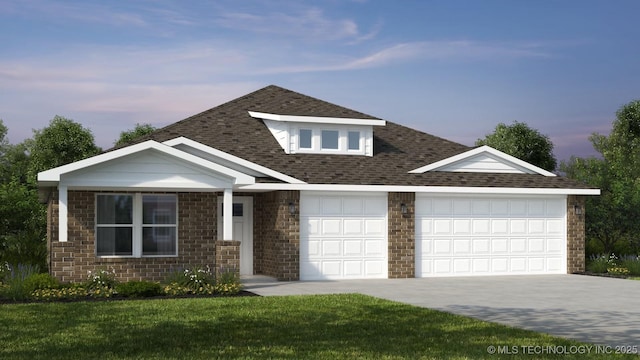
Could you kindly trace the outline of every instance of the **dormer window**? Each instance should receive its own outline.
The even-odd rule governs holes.
[[[299,148],[302,149],[312,149],[312,130],[310,129],[300,129],[299,134]]]
[[[321,149],[326,150],[324,149],[331,150],[339,150],[339,131],[335,130],[321,130]]]
[[[352,150],[359,151],[361,147],[360,145],[361,139],[360,132],[358,131],[348,131],[348,136],[347,141],[348,139],[348,145],[347,149],[351,151]]]
[[[250,116],[261,119],[287,154],[304,153],[354,155],[373,156],[373,126],[384,126],[386,121],[377,119],[360,119],[319,117],[288,115],[282,115],[254,112],[249,112]]]

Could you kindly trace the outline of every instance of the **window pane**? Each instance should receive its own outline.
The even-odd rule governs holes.
[[[232,215],[235,216],[239,216],[239,217],[243,216],[243,203],[233,203],[232,208]],[[221,206],[221,215],[224,216],[224,203],[222,203]]]
[[[306,129],[301,129],[299,132],[299,148],[309,149],[312,148],[312,130]]]
[[[97,195],[97,224],[132,224],[133,195]]]
[[[97,256],[132,256],[132,227],[98,227],[96,235],[97,237]]]
[[[142,253],[144,256],[163,255],[176,255],[176,227],[143,227],[143,246]]]
[[[339,132],[334,130],[322,130],[321,137],[321,148],[324,149],[338,149]]]
[[[143,195],[143,224],[176,224],[176,197],[172,195],[168,196],[164,195]]]
[[[360,150],[360,132],[358,131],[349,131],[348,134],[348,150]]]

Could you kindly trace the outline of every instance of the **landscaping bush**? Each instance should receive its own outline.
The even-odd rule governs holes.
[[[606,273],[608,268],[612,266],[609,256],[603,254],[601,255],[592,255],[589,260],[587,264],[587,270],[594,273]]]
[[[215,293],[223,295],[234,295],[240,292],[242,286],[240,280],[239,275],[236,271],[232,270],[226,270],[222,269],[218,274],[216,281],[215,288]]]
[[[104,269],[100,269],[93,272],[89,271],[88,275],[88,279],[86,285],[88,289],[95,289],[104,288],[113,289],[117,283],[117,281],[115,278],[115,269],[110,272]]]
[[[29,294],[36,290],[46,289],[50,289],[58,287],[59,285],[58,281],[54,277],[47,273],[40,273],[36,274],[33,274],[26,278],[23,285],[25,291]]]
[[[185,295],[189,294],[204,295],[213,295],[215,291],[215,278],[211,272],[209,267],[195,267],[189,270],[189,268],[174,270],[169,273],[165,282],[167,284],[164,288],[164,292],[168,295]]]
[[[620,264],[629,271],[629,275],[640,275],[640,256],[629,256],[625,257],[620,260]]]
[[[157,296],[163,294],[163,289],[158,283],[146,281],[128,281],[130,282],[118,284],[116,287],[116,291],[118,295],[125,297],[131,297],[136,298]]]
[[[25,265],[19,264],[16,266],[9,266],[9,271],[5,275],[4,282],[5,286],[1,290],[0,297],[7,298],[13,300],[23,300],[29,297],[30,293],[24,286],[25,280],[32,275],[38,273],[38,266],[34,265]]]

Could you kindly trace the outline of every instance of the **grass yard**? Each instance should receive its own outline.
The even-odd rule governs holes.
[[[508,358],[537,359],[545,356],[520,353],[516,356],[488,354],[488,346],[558,346],[585,345],[576,342],[463,317],[355,294],[281,297],[244,297],[60,303],[43,303],[0,305],[0,359],[201,359],[224,358],[347,359],[360,358],[411,359],[453,359]],[[570,359],[602,358],[592,354],[556,355],[547,358]]]

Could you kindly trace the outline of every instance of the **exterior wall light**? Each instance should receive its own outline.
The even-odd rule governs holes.
[[[401,211],[402,214],[406,214],[408,213],[408,209],[406,204],[405,203],[401,203],[400,207]]]
[[[289,202],[288,206],[289,212],[292,216],[293,215],[296,213],[296,207],[294,203],[293,202]]]
[[[578,204],[574,204],[574,214],[578,215],[582,215],[583,211],[581,206]]]

